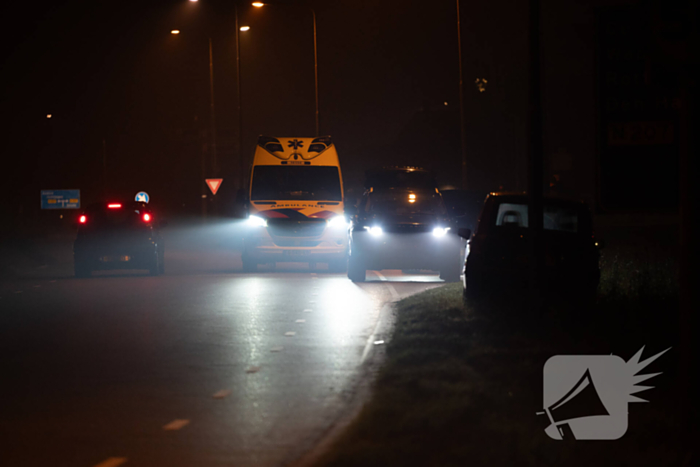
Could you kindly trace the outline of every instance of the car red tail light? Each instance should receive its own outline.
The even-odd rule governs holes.
[[[150,222],[151,220],[151,215],[147,213],[144,213],[142,218],[144,222]]]
[[[110,203],[112,204],[108,204],[108,208],[114,209],[117,208],[121,208],[122,206],[121,204],[117,203]]]
[[[81,215],[79,218],[79,223],[84,224],[86,223],[87,219],[88,218],[84,215]]]

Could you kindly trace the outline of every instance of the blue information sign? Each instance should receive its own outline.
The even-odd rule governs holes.
[[[142,192],[137,193],[135,197],[135,201],[139,202],[143,202],[148,203],[150,199],[149,194],[144,191],[140,191]]]
[[[80,190],[41,190],[41,209],[80,209]]]

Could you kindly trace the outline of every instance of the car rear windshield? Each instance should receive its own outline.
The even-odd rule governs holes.
[[[339,170],[335,166],[256,166],[253,171],[251,195],[251,200],[315,200],[342,201]]]
[[[392,192],[372,193],[368,199],[365,209],[366,212],[386,214],[395,214],[399,215],[408,214],[445,214],[445,209],[444,204],[440,195],[436,193],[424,193],[418,192],[412,193],[401,191],[397,192]]]
[[[544,230],[548,230],[575,233],[579,232],[581,222],[580,215],[580,210],[572,207],[545,205],[543,208],[543,226]],[[498,209],[495,225],[507,228],[528,228],[528,204],[500,203]]]

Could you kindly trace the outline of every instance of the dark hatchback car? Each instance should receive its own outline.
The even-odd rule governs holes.
[[[159,227],[164,226],[164,221],[160,220],[146,203],[138,202],[106,202],[91,205],[79,215],[77,236],[74,245],[74,269],[76,277],[86,277],[96,270],[127,269],[145,269],[153,276],[164,273],[164,242],[159,232]]]
[[[468,243],[463,282],[464,300],[468,301],[496,294],[502,294],[527,287],[530,274],[528,214],[528,198],[526,194],[492,193],[485,200],[476,231]],[[543,212],[544,285],[548,294],[574,298],[589,299],[594,297],[600,278],[598,242],[593,237],[590,212],[584,203],[555,198],[545,197]],[[460,235],[468,237],[471,233],[460,228]]]
[[[351,223],[349,243],[348,276],[353,282],[365,282],[367,270],[398,269],[423,269],[439,271],[441,278],[447,281],[458,281],[461,268],[461,259],[460,254],[461,240],[452,228],[440,193],[435,189],[384,188],[368,190],[362,198]]]

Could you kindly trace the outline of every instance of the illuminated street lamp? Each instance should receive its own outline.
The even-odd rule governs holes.
[[[238,29],[241,31],[247,31],[251,28],[248,26],[242,26]]]
[[[314,65],[315,87],[315,118],[316,136],[320,135],[319,134],[319,109],[318,86],[318,71],[317,48],[317,38],[316,15],[315,10],[312,8],[307,6],[311,13],[312,14],[313,24],[314,52]],[[270,5],[271,4],[260,2],[253,2],[252,6],[259,8]],[[287,6],[292,6],[290,5],[284,5]]]

